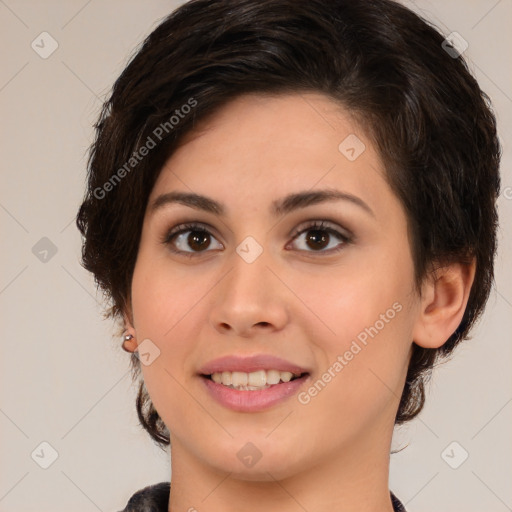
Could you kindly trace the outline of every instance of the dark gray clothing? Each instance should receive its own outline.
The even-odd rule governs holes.
[[[160,483],[148,486],[136,492],[129,500],[125,508],[121,512],[167,512],[170,493],[170,482],[162,482]],[[399,500],[390,492],[391,499],[393,504],[394,512],[406,512],[405,508]]]

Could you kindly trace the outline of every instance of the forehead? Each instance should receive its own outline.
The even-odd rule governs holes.
[[[365,202],[379,205],[391,191],[384,176],[383,164],[368,138],[350,113],[337,103],[321,94],[305,93],[273,96],[252,94],[239,97],[218,110],[185,136],[162,170],[152,192],[150,200],[160,194],[174,190],[224,198],[228,208],[230,204],[250,207],[270,202],[291,192],[327,188],[339,190],[355,196],[364,197]]]

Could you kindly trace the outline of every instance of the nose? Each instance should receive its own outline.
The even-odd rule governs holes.
[[[214,289],[213,306],[210,312],[210,323],[218,331],[223,334],[229,334],[236,337],[250,337],[260,334],[264,330],[270,332],[281,330],[287,323],[289,316],[289,304],[291,293],[279,276],[279,266],[273,261],[269,251],[264,251],[255,258],[249,257],[243,252],[233,252],[227,272]]]

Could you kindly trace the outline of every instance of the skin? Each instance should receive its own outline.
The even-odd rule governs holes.
[[[151,400],[170,431],[172,455],[172,488],[168,511],[247,512],[264,510],[286,512],[336,510],[366,512],[393,512],[388,485],[391,437],[413,343],[432,348],[441,346],[461,322],[474,276],[474,266],[451,265],[425,281],[420,294],[414,287],[414,269],[407,231],[407,220],[401,204],[387,183],[381,159],[363,130],[341,105],[320,94],[246,95],[235,99],[186,138],[164,166],[147,203],[170,191],[196,192],[222,202],[227,210],[225,218],[175,203],[154,210],[147,207],[131,291],[131,306],[124,316],[127,332],[135,336],[127,346],[134,351],[142,340],[149,339],[160,349],[160,355],[142,371]],[[295,396],[262,412],[243,413],[230,410],[211,399],[197,373],[204,363],[223,355],[270,353],[311,369],[311,378],[299,391],[308,390],[366,328],[373,326],[395,303],[402,309],[365,345],[307,405]],[[275,218],[269,212],[271,202],[290,193],[327,188],[337,189],[357,196],[371,208],[373,215],[351,201],[341,200],[311,205]],[[162,240],[169,230],[185,222],[205,223],[211,234],[202,249],[187,242],[188,232],[173,247],[196,255],[192,258],[176,254]],[[307,241],[309,221],[325,220],[337,231],[354,235],[350,244],[325,231],[326,243]],[[350,134],[356,134],[367,148],[352,162],[337,147]],[[235,249],[249,235],[264,249],[261,255],[249,265]],[[236,455],[250,441],[261,452],[261,460],[247,468]],[[303,232],[294,238],[296,227]]]

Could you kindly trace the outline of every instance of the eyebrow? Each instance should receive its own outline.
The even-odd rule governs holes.
[[[270,213],[275,217],[312,205],[339,200],[343,200],[348,201],[358,206],[375,218],[375,213],[362,199],[352,194],[334,189],[325,189],[321,190],[305,191],[291,194],[286,196],[271,203]],[[159,196],[154,200],[150,206],[150,211],[154,212],[164,206],[169,204],[178,203],[198,210],[202,210],[220,216],[226,216],[226,209],[223,204],[209,197],[193,193],[173,191]]]

